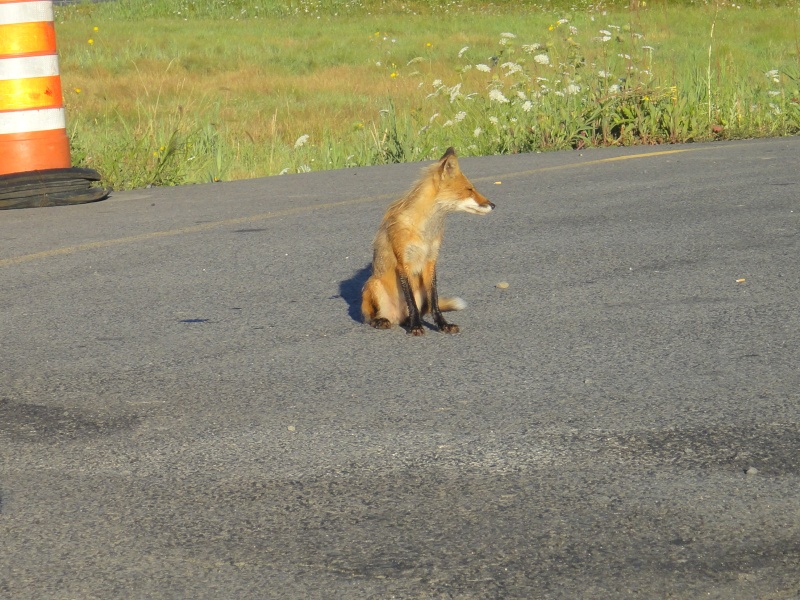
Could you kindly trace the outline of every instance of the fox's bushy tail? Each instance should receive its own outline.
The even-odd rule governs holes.
[[[438,298],[439,309],[444,312],[445,311],[455,311],[464,309],[467,305],[466,301],[458,297],[454,297],[450,298]]]

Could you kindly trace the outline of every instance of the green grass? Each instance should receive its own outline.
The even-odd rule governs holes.
[[[671,143],[800,133],[799,11],[797,2],[724,4],[693,2],[605,3],[514,2],[362,1],[271,2],[214,0],[135,0],[66,7],[57,11],[57,31],[74,164],[97,169],[115,189],[233,179],[433,158],[451,144],[464,156],[614,145]]]

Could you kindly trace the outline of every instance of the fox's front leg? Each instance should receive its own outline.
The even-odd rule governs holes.
[[[435,323],[440,331],[447,333],[459,333],[459,328],[457,325],[447,322],[444,317],[439,307],[436,272],[434,263],[432,266],[432,273],[430,285],[430,309]]]
[[[400,273],[398,276],[407,306],[408,310],[408,318],[409,334],[417,336],[424,334],[420,312],[417,306],[411,286],[408,278],[404,273]]]

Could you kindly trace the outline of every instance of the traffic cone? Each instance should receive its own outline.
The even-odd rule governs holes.
[[[92,182],[101,180],[99,174],[94,170],[72,168],[57,55],[52,1],[26,0],[0,0],[0,209],[72,204],[96,201],[107,197],[110,190],[92,186]]]

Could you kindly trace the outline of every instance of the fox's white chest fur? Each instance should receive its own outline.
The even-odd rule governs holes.
[[[417,235],[409,236],[407,245],[404,250],[404,262],[409,266],[412,273],[419,274],[423,269],[426,263],[431,261],[435,262],[438,258],[444,227],[444,220],[447,211],[437,210],[431,214],[417,231]]]

